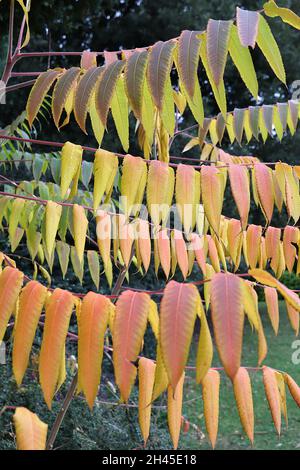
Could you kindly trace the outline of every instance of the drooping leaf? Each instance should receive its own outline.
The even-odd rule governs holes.
[[[171,267],[171,261],[170,240],[168,235],[168,231],[167,229],[163,229],[158,232],[157,236],[157,240],[158,254],[160,262],[166,277],[168,279],[169,275]]]
[[[128,104],[128,100],[125,91],[124,81],[123,76],[120,76],[116,82],[115,91],[112,97],[111,104],[111,108],[112,114],[118,134],[120,140],[122,144],[124,151],[127,152],[129,147],[129,119],[128,117],[129,113]]]
[[[94,189],[93,193],[94,197],[94,210],[96,210],[100,204],[104,195],[108,196],[111,192],[118,168],[118,159],[116,155],[112,153],[102,149],[98,149],[95,154],[94,163]]]
[[[74,105],[74,110],[75,118],[78,124],[82,131],[86,133],[86,120],[88,111],[90,107],[91,100],[96,86],[100,79],[101,75],[103,72],[103,68],[99,67],[90,67],[81,78],[78,84],[75,96]]]
[[[187,248],[182,232],[178,230],[174,229],[173,232],[173,240],[175,249],[176,259],[184,279],[186,279],[188,275],[189,269],[189,262]]]
[[[118,223],[119,241],[120,249],[123,261],[125,266],[129,266],[131,260],[132,254],[132,250],[134,238],[134,226],[132,223],[128,223],[125,218],[124,214],[119,214],[118,219],[119,225]]]
[[[170,281],[165,288],[163,297],[160,306],[160,342],[163,359],[169,379],[174,392],[184,370],[187,360],[195,322],[199,301],[199,293],[194,285],[178,283],[174,281]]]
[[[95,137],[100,148],[100,146],[101,146],[105,130],[105,128],[102,123],[97,112],[96,106],[95,93],[94,91],[90,100],[88,111],[90,117],[92,129]]]
[[[194,99],[195,90],[195,86],[197,79],[197,72],[199,59],[200,45],[199,32],[193,31],[183,30],[179,38],[178,45],[178,72],[185,89],[189,95],[190,99]]]
[[[176,43],[173,39],[165,42],[160,41],[153,45],[150,49],[147,72],[147,77],[150,90],[154,103],[160,111],[162,111],[165,92],[165,85],[170,73],[173,59],[172,60],[173,53]]]
[[[229,53],[233,61],[239,72],[242,79],[254,98],[256,99],[258,95],[258,85],[257,78],[251,55],[247,47],[243,46],[240,41],[237,28],[235,25],[232,25],[230,33],[229,48]]]
[[[299,229],[295,227],[290,226],[286,226],[283,233],[283,246],[284,256],[287,268],[290,273],[293,271],[294,264],[296,259],[297,251],[295,247],[297,244],[300,237],[299,234]]]
[[[95,97],[96,101],[96,108],[100,118],[104,127],[106,127],[106,123],[109,110],[118,79],[125,65],[125,61],[117,60],[110,64],[105,67],[102,74],[98,84],[96,86],[96,93]]]
[[[150,297],[146,294],[127,290],[120,295],[116,304],[116,310],[114,323],[113,342],[113,358],[115,371],[116,383],[120,390],[122,399],[127,402],[129,398],[132,386],[136,377],[137,370],[134,364],[141,349],[143,337],[146,329],[148,314],[150,306]]]
[[[272,170],[262,163],[256,163],[254,166],[254,175],[256,187],[260,205],[268,223],[271,221],[273,212],[274,204],[274,191],[272,174]]]
[[[246,233],[247,253],[249,264],[251,268],[255,268],[257,265],[259,257],[260,249],[260,244],[262,233],[262,228],[261,226],[253,225],[249,225]]]
[[[254,437],[254,415],[251,383],[249,375],[247,369],[240,367],[234,378],[233,383],[235,397],[240,418],[243,427],[251,443],[253,443]]]
[[[70,142],[66,142],[62,148],[61,161],[61,197],[64,199],[70,186],[73,180],[73,186],[77,186],[81,166],[83,149],[80,145],[77,145]]]
[[[206,375],[211,366],[213,355],[213,345],[211,336],[205,312],[202,306],[202,301],[200,301],[200,315],[201,327],[199,340],[197,352],[196,365],[196,379],[197,383],[201,383]]]
[[[259,329],[259,316],[256,303],[252,285],[247,281],[242,280],[243,302],[243,307],[251,325],[252,326],[258,331]]]
[[[145,162],[142,158],[138,157],[134,157],[130,155],[126,155],[123,161],[122,169],[121,188],[120,186],[121,192],[122,200],[121,202],[123,206],[126,217],[133,213],[136,214],[137,210],[137,206],[142,203],[147,176],[147,167]],[[134,173],[135,177],[131,178]]]
[[[232,21],[217,20],[209,19],[207,26],[207,53],[208,63],[211,70],[214,81],[217,87],[219,86],[224,74],[228,50],[230,32],[232,25]]]
[[[125,81],[126,91],[129,99],[130,105],[137,119],[143,122],[142,115],[142,107],[143,97],[144,83],[146,74],[148,55],[148,51],[136,51],[127,59],[125,67]]]
[[[276,372],[275,370],[265,366],[263,366],[263,381],[266,395],[270,409],[275,428],[279,436],[280,435],[281,425],[281,400],[276,378]]]
[[[242,348],[244,317],[242,298],[242,288],[240,280],[237,276],[230,273],[216,273],[213,277],[211,283],[211,300],[212,318],[216,342],[219,354],[225,370],[228,376],[233,379],[240,366]]]
[[[265,297],[267,308],[268,314],[274,331],[276,335],[278,334],[279,322],[279,314],[278,297],[276,289],[273,287],[265,287],[264,290]]]
[[[100,270],[99,257],[97,251],[93,250],[88,250],[87,253],[87,257],[89,269],[92,279],[95,285],[97,290],[99,290],[100,274]]]
[[[30,353],[38,324],[47,295],[47,291],[46,287],[36,281],[30,281],[23,289],[20,296],[19,301],[17,322],[14,333],[13,353],[12,356],[13,372],[18,386],[20,386],[28,364]]]
[[[207,431],[211,444],[214,449],[215,446],[218,432],[219,416],[219,396],[220,380],[220,376],[219,372],[213,369],[209,369],[206,375],[202,381],[202,388],[203,402],[205,422]]]
[[[224,186],[223,187],[222,175],[216,167],[210,166],[203,166],[201,170],[201,190],[202,200],[204,207],[205,214],[211,227],[214,232],[218,235],[219,231],[220,221],[223,202]]]
[[[178,446],[179,439],[181,427],[182,410],[183,392],[183,388],[185,376],[185,373],[183,372],[176,386],[175,391],[170,384],[168,390],[168,402],[167,406],[168,412],[168,422],[169,430],[173,444],[174,449],[176,450]]]
[[[172,201],[174,189],[174,171],[167,163],[156,160],[150,162],[149,167],[147,183],[147,206],[153,223],[157,226],[162,222],[164,223],[167,217]]]
[[[62,69],[51,69],[41,74],[40,74],[31,90],[27,103],[26,109],[27,117],[30,127],[31,127],[37,115],[47,93],[54,82],[58,78],[62,72]]]
[[[211,69],[209,65],[207,54],[207,39],[204,33],[201,38],[200,55],[201,59],[207,75],[209,81],[213,91],[214,96],[224,118],[226,118],[227,109],[225,88],[223,80],[221,80],[219,85],[217,86],[214,79]]]
[[[104,211],[98,211],[96,219],[96,226],[97,242],[101,256],[104,266],[105,272],[109,285],[113,284],[112,283],[112,265],[110,257],[111,241],[111,229],[112,231],[111,222],[111,216]]]
[[[284,374],[278,371],[275,372],[278,387],[280,396],[281,408],[282,416],[283,414],[286,424],[287,427],[288,425],[288,419],[287,408],[286,391]]]
[[[248,216],[250,208],[250,198],[249,179],[248,172],[245,166],[234,164],[230,164],[228,169],[231,189],[241,220],[242,229],[245,230],[248,222]]]
[[[79,280],[80,284],[82,285],[84,270],[84,257],[82,262],[80,262],[75,246],[71,246],[70,257],[73,270],[75,274]]]
[[[261,14],[259,14],[259,18],[257,39],[257,43],[259,47],[264,55],[267,61],[280,81],[282,81],[285,85],[286,81],[286,76],[284,66],[282,60],[281,54],[276,41],[267,22]]]
[[[58,240],[56,243],[56,251],[58,255],[60,265],[63,277],[64,278],[66,274],[68,268],[70,253],[70,245],[67,243]]]
[[[97,394],[101,376],[101,371],[104,343],[104,337],[109,318],[109,300],[103,295],[93,293],[89,292],[84,298],[82,303],[80,312],[78,340],[78,379],[79,387],[83,392],[90,408],[92,410]]]
[[[45,240],[47,250],[50,256],[54,250],[55,240],[60,220],[62,212],[62,207],[61,205],[49,200],[47,203],[45,213],[45,234],[46,238]]]
[[[175,185],[176,203],[177,209],[184,228],[184,232],[189,233],[194,228],[196,220],[196,208],[200,201],[200,188],[199,173],[192,167],[188,165],[180,164],[178,165],[176,173],[176,187]]]
[[[139,219],[138,220],[138,245],[142,262],[145,270],[147,272],[150,265],[151,259],[151,240],[149,230],[149,224],[147,220]]]
[[[81,264],[83,261],[85,244],[86,240],[88,225],[88,220],[85,214],[84,208],[81,205],[75,204],[73,206],[73,222],[74,236],[75,246],[79,261]]]
[[[71,315],[74,304],[74,298],[70,292],[56,288],[47,303],[46,307],[45,324],[39,360],[39,372],[40,382],[46,404],[51,409],[52,400],[58,383],[59,377],[61,359],[68,329]]]
[[[52,113],[54,122],[57,128],[59,128],[59,126],[61,115],[68,99],[69,95],[76,84],[80,74],[80,67],[72,67],[64,73],[57,81],[53,91],[52,100]]]
[[[155,363],[151,360],[143,357],[139,361],[138,373],[139,381],[139,400],[138,404],[139,414],[139,423],[144,442],[145,445],[148,439],[150,430],[151,412],[151,408],[152,394],[155,376],[155,371],[156,367]]]

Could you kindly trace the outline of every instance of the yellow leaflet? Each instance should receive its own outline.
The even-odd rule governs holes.
[[[61,161],[61,197],[65,198],[66,195],[72,181],[74,180],[75,187],[79,177],[83,151],[81,146],[74,144],[70,142],[66,142],[62,148]]]
[[[46,206],[45,217],[45,224],[46,248],[50,257],[54,247],[55,240],[61,216],[62,210],[62,206],[52,201],[48,201]]]

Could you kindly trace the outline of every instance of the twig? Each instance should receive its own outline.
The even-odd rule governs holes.
[[[6,93],[18,90],[19,89],[31,86],[35,83],[35,80],[29,80],[31,81],[27,81],[19,83],[6,87],[5,91]]]
[[[77,372],[73,378],[60,410],[57,416],[53,426],[50,433],[49,438],[47,442],[46,449],[48,450],[52,450],[58,432],[67,411],[69,407],[76,390],[77,384],[78,374]]]

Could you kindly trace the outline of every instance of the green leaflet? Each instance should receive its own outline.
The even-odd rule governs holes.
[[[18,246],[22,238],[24,233],[24,229],[17,227],[13,238],[11,241],[11,251],[14,252]]]
[[[99,146],[101,146],[101,145],[103,138],[105,129],[99,117],[96,109],[95,94],[95,92],[92,97],[90,102],[89,113],[91,121],[93,132]]]
[[[257,40],[258,45],[272,69],[279,80],[286,84],[286,76],[281,54],[276,41],[267,22],[261,14],[259,20]]]
[[[143,94],[142,109],[142,120],[141,120],[149,145],[152,145],[154,133],[155,121],[155,114],[154,105],[150,93],[148,84],[146,80],[144,82]]]
[[[121,74],[116,83],[115,91],[112,98],[111,105],[112,114],[116,127],[120,141],[125,152],[128,152],[129,144],[129,119],[128,117],[129,113],[128,104],[128,100],[125,92],[124,79]]]
[[[87,253],[87,257],[89,269],[91,276],[92,279],[95,285],[97,290],[99,290],[100,274],[100,270],[99,257],[97,252],[93,250],[88,250]]]
[[[248,47],[244,47],[241,43],[239,37],[237,27],[234,25],[232,25],[230,33],[229,48],[229,53],[240,74],[241,77],[247,87],[255,99],[257,98],[258,94],[258,85],[257,78],[251,55]]]
[[[75,274],[78,278],[80,282],[80,284],[82,284],[84,269],[84,259],[82,263],[80,263],[76,250],[76,249],[73,245],[71,248],[71,261],[73,269]]]
[[[20,198],[18,198],[13,200],[11,207],[11,211],[9,219],[9,226],[8,230],[10,243],[12,244],[13,241],[15,236],[16,232],[21,216],[23,209],[24,211],[25,200]]]
[[[180,88],[186,99],[188,103],[190,109],[194,117],[200,126],[204,125],[203,124],[204,118],[204,113],[202,96],[200,86],[198,80],[196,80],[195,85],[194,97],[191,99],[186,90],[182,82],[180,82]]]
[[[62,241],[57,241],[56,244],[56,249],[62,273],[63,279],[64,279],[68,268],[70,253],[70,245]]]
[[[170,136],[173,136],[175,127],[175,116],[174,103],[172,86],[171,84],[171,80],[168,78],[166,81],[165,86],[163,106],[161,112],[160,111],[161,118],[165,127],[167,131]]]

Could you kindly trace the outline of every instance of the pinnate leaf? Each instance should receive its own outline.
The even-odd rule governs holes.
[[[104,342],[104,336],[109,321],[110,301],[103,295],[90,292],[84,297],[81,307],[79,322],[78,357],[78,379],[79,387],[83,392],[91,410],[97,394],[100,381]]]
[[[19,300],[18,315],[17,322],[14,334],[13,352],[12,359],[14,376],[19,387],[21,385],[23,377],[27,368],[31,349],[42,310],[43,309],[47,294],[47,290],[45,286],[36,281],[31,281],[26,284],[21,293]]]
[[[195,320],[199,306],[199,294],[196,287],[190,284],[182,284],[175,281],[170,281],[165,288],[163,297],[160,306],[160,342],[163,359],[169,379],[174,392],[183,373],[187,360],[192,337],[193,333]]]
[[[45,323],[39,361],[39,370],[40,382],[46,403],[49,409],[51,409],[52,400],[58,384],[59,379],[61,359],[69,325],[70,319],[74,305],[74,297],[70,292],[56,288],[47,303],[46,308]]]
[[[230,273],[216,273],[213,277],[211,283],[211,302],[212,318],[216,342],[219,354],[225,370],[228,376],[233,379],[239,368],[241,359],[243,335],[244,315],[242,299],[242,286],[241,281],[237,276]]]
[[[129,398],[132,386],[136,377],[137,370],[134,364],[141,349],[143,337],[146,329],[148,315],[150,307],[150,298],[147,294],[130,291],[128,290],[120,295],[116,304],[116,308],[114,324],[113,341],[113,357],[115,372],[116,382],[120,390],[122,399],[127,402]]]

